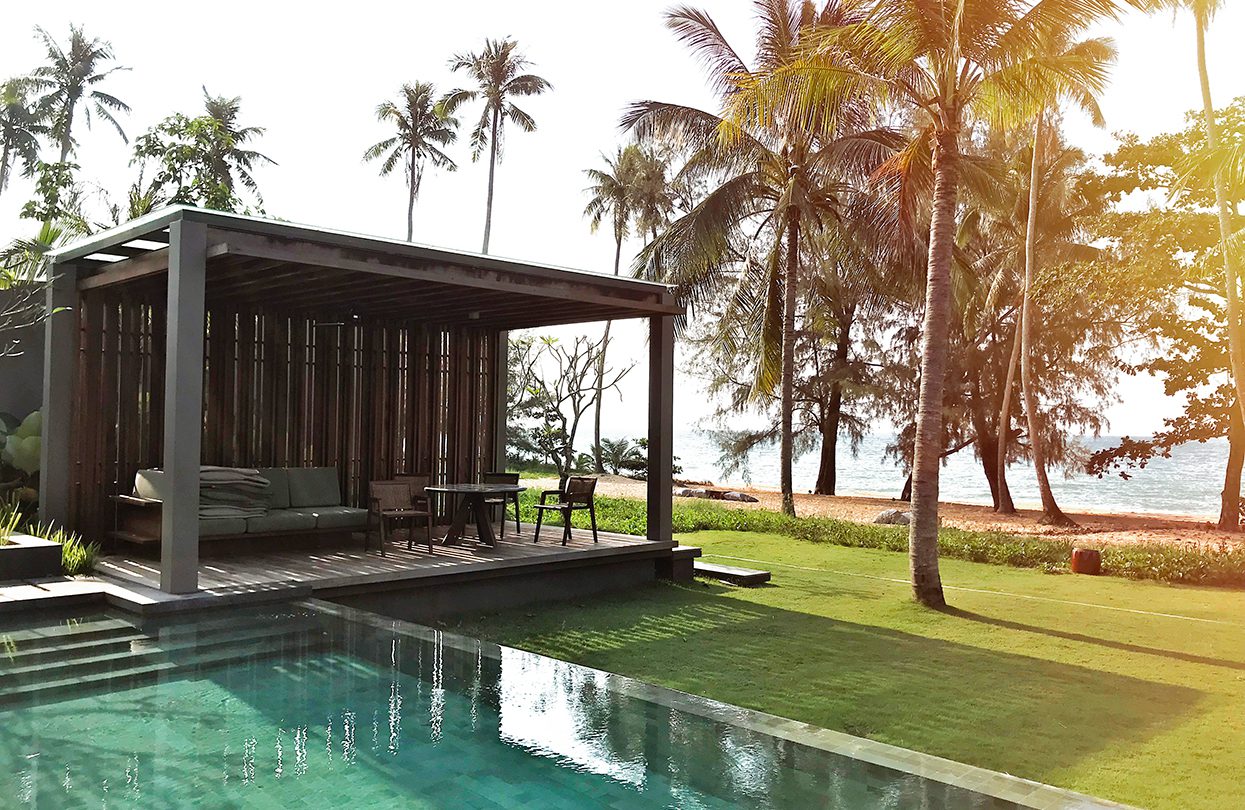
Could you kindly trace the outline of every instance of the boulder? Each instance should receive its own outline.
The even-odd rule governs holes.
[[[728,491],[722,494],[722,500],[752,503],[758,502],[758,499],[748,494],[736,491]]]
[[[911,517],[910,513],[895,509],[890,509],[882,512],[874,519],[873,523],[877,524],[900,525],[909,525]]]

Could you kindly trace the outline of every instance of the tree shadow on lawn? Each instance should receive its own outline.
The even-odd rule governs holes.
[[[1043,781],[1111,746],[1132,746],[1182,722],[1204,695],[1200,691],[1038,658],[987,649],[716,596],[722,588],[666,588],[645,594],[644,614],[636,616],[635,595],[582,606],[560,627],[534,625],[487,633],[497,640],[743,706],[992,769]],[[993,627],[986,632],[1004,632],[1030,628]]]

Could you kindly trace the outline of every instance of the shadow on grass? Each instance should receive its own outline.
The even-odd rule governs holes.
[[[704,584],[686,587],[658,587],[623,597],[552,608],[525,618],[501,615],[464,624],[461,631],[750,708],[1042,781],[1106,748],[1140,743],[1168,727],[1178,725],[1203,696],[1197,689],[1156,683],[1103,671],[720,597],[728,588]],[[1022,626],[982,627],[986,633],[1033,629]]]
[[[1090,644],[1121,651],[1162,657],[1195,664],[1239,670],[1245,670],[1245,661],[1224,659],[1147,646],[1027,624],[984,615],[953,607],[948,607],[942,611],[948,615],[1001,628],[1022,632],[1037,633],[1051,637],[1079,643]]]

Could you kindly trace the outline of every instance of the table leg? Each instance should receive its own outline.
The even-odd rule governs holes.
[[[466,524],[472,513],[471,498],[462,498],[457,505],[449,530],[443,541],[443,545],[455,545],[459,543],[463,536]]]
[[[478,541],[490,546],[494,546],[496,541],[492,528],[490,510],[486,504],[484,496],[471,498],[476,520]]]

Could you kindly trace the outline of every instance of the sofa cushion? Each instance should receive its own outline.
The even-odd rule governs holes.
[[[270,509],[286,509],[291,506],[290,497],[288,471],[284,468],[260,468],[259,473],[270,482],[270,488],[268,492]]]
[[[271,510],[266,515],[246,518],[246,529],[248,533],[299,531],[307,531],[316,529],[316,519],[314,515],[303,512],[297,512],[287,509]]]
[[[337,469],[330,467],[317,468],[288,468],[287,472],[290,501],[290,506],[294,508],[325,506],[340,506],[342,502]]]
[[[366,509],[343,506],[324,506],[314,507],[295,508],[288,511],[315,516],[317,529],[365,529],[367,525],[368,513]]]
[[[199,534],[201,538],[206,537],[224,535],[241,535],[247,531],[247,520],[243,518],[204,518],[199,520]]]
[[[164,490],[165,482],[164,471],[155,469],[138,470],[135,476],[134,494],[138,497],[164,501],[166,495]]]

